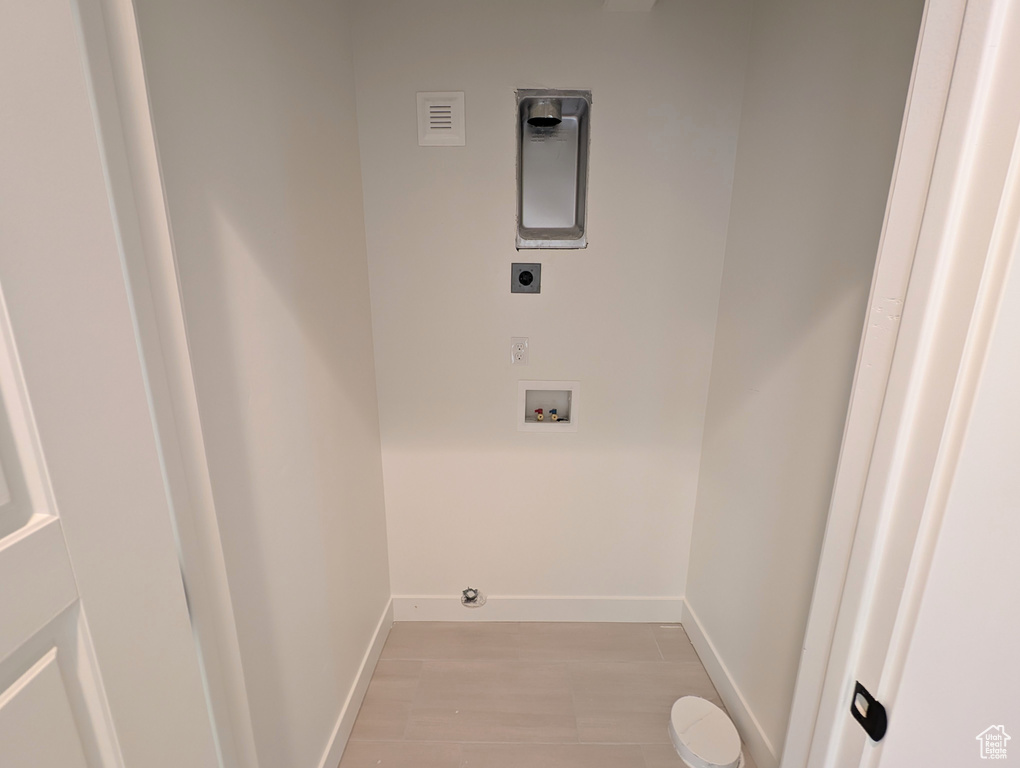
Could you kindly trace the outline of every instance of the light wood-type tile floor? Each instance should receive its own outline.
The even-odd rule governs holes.
[[[339,768],[683,768],[667,734],[671,703],[683,695],[697,695],[723,705],[683,629],[679,625],[572,623],[452,623],[412,622],[395,624],[390,632]],[[754,767],[744,750],[748,768]]]

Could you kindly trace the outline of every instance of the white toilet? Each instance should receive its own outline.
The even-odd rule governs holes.
[[[670,737],[679,755],[685,764],[691,768],[744,768],[739,734],[732,722],[723,710],[711,702],[698,697],[689,696],[678,699],[672,707],[669,728]]]

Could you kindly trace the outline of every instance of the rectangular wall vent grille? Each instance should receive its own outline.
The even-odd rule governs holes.
[[[418,142],[420,146],[465,146],[465,113],[463,92],[419,92],[417,96],[418,118]]]
[[[450,130],[453,128],[452,117],[452,105],[448,104],[429,104],[429,131],[442,130]]]

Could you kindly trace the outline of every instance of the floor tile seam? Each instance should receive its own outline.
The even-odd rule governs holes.
[[[422,664],[415,679],[414,690],[407,705],[404,727],[401,739],[405,739],[410,726],[415,703],[416,703],[421,684],[424,668],[424,664]]]
[[[663,652],[662,647],[656,634],[652,629],[652,636],[659,654],[662,661],[666,661],[665,656]]]
[[[583,657],[576,657],[566,656],[547,658],[542,659],[538,658],[523,658],[522,660],[539,662],[546,661],[564,661],[577,662],[610,663],[616,662],[623,663],[656,663],[669,662],[661,657],[661,652],[659,658],[637,657],[638,656],[628,658],[616,656],[612,657],[599,657],[595,656]]]
[[[445,657],[387,657],[381,661],[392,662],[453,663],[495,664],[504,663],[550,664],[571,663],[615,664],[702,664],[698,659],[684,660],[670,660],[663,658],[660,650],[658,659],[640,658],[622,658],[616,657],[608,658],[557,656],[545,658],[529,658],[518,655],[514,657],[499,657],[489,658],[461,657],[457,658]]]
[[[476,667],[490,667],[494,670],[501,666],[509,665],[517,669],[522,669],[529,666],[539,668],[561,668],[565,674],[567,665],[572,662],[566,661],[536,661],[516,659],[483,660],[471,659],[428,659],[423,661],[422,676],[426,671],[426,664],[433,668],[442,667],[449,667],[457,665],[470,665]]]
[[[496,718],[502,718],[506,721],[513,721],[518,727],[527,728],[536,727],[530,721],[540,719],[544,722],[556,722],[560,728],[568,728],[578,717],[573,710],[572,702],[563,701],[539,702],[539,705],[550,704],[554,706],[532,706],[532,702],[522,700],[518,702],[520,706],[504,706],[496,705],[467,707],[453,703],[427,704],[415,708],[411,713],[410,721],[417,721],[421,727],[428,727],[429,723],[437,726],[442,719],[451,719],[451,709],[456,706],[461,706],[460,710],[453,711],[453,715],[458,716],[460,721],[472,721],[477,724],[471,727],[482,727],[476,721],[484,721],[486,729],[493,727],[491,722]]]
[[[418,738],[404,740],[384,742],[380,741],[379,744],[424,745],[433,745],[442,744],[468,746],[495,744],[515,746],[555,746],[566,747],[599,746],[595,743],[581,742],[576,740],[546,741],[541,742],[521,740],[495,741],[488,740],[484,741],[451,741],[447,739],[437,739],[431,740]],[[366,744],[371,742],[363,741],[358,743]]]
[[[423,663],[440,664],[523,664],[544,665],[567,664],[632,664],[677,665],[692,665],[703,666],[699,660],[675,660],[639,658],[581,658],[565,656],[561,657],[539,658],[434,658],[408,659],[389,659],[385,661],[419,661]]]
[[[514,657],[504,657],[500,656],[492,657],[447,657],[425,656],[389,656],[379,659],[383,661],[391,662],[398,661],[408,662],[413,661],[425,662],[430,661],[466,661],[487,662],[510,661],[519,660],[519,649],[514,649]]]
[[[580,744],[580,724],[578,714],[577,691],[571,676],[569,668],[565,673],[567,686],[570,693],[571,707],[571,713],[573,718],[575,735]]]
[[[614,665],[618,666],[627,665],[653,665],[659,667],[668,667],[673,666],[680,667],[705,669],[699,660],[683,661],[653,660],[593,660],[581,659],[579,660],[569,660],[561,663],[573,665]]]
[[[521,623],[519,622],[514,622],[514,631],[512,632],[512,636],[514,643],[515,658],[521,661],[521,650],[522,642]]]
[[[355,743],[364,744],[385,744],[424,745],[487,746],[485,745],[532,747],[540,746],[559,747],[613,746],[641,748],[646,746],[653,747],[660,747],[670,742],[626,741],[526,741],[495,741],[491,740],[479,741],[424,740],[419,739],[360,739]]]

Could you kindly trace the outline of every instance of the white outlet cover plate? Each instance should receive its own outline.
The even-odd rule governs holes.
[[[511,337],[511,365],[528,365],[529,361],[529,341],[528,337]]]

